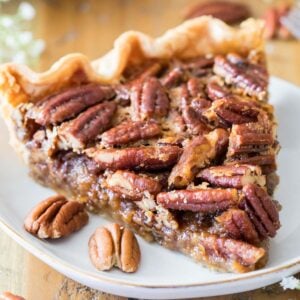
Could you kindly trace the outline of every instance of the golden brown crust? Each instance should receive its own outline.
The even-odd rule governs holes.
[[[263,50],[263,44],[262,33],[263,25],[261,21],[250,19],[242,23],[240,28],[231,28],[220,20],[205,16],[185,22],[174,28],[169,30],[161,36],[155,39],[145,34],[135,31],[129,31],[124,33],[115,41],[113,49],[102,57],[91,62],[84,55],[77,53],[70,54],[63,57],[53,64],[51,68],[45,72],[41,73],[34,72],[26,66],[10,63],[3,65],[0,69],[0,86],[1,94],[14,106],[29,99],[39,97],[54,90],[67,83],[77,71],[82,71],[86,80],[94,82],[104,82],[111,83],[117,81],[127,65],[140,62],[148,58],[160,58],[167,59],[175,57],[183,59],[208,54],[216,54],[232,52],[241,53],[247,53],[253,50],[259,51]]]

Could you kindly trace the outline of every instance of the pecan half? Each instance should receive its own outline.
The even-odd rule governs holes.
[[[110,169],[113,170],[132,169],[147,170],[157,170],[166,168],[170,167],[176,163],[179,157],[182,152],[182,149],[176,146],[161,146],[137,147],[121,149],[103,149],[91,148],[86,150],[86,154],[94,160],[97,164],[100,170]]]
[[[207,75],[213,66],[214,60],[212,57],[208,57],[200,56],[202,57],[193,58],[181,63],[181,67],[191,75],[193,76],[200,77]]]
[[[115,93],[111,86],[105,86],[93,84],[86,85],[70,88],[67,90],[48,97],[37,104],[31,111],[29,117],[35,120],[38,124],[45,126],[52,124],[57,124],[74,117],[79,113],[88,107],[103,101],[113,98],[115,95]]]
[[[38,204],[29,214],[26,218],[24,224],[25,229],[30,233],[42,239],[52,238],[53,239],[65,237],[76,231],[77,231],[87,224],[88,220],[88,215],[86,212],[83,204],[75,201],[67,201],[65,197],[59,195],[55,195],[45,200]]]
[[[149,77],[157,75],[160,71],[162,67],[160,63],[156,61],[150,60],[144,64],[135,66],[129,66],[123,73],[123,74],[127,81],[125,85],[128,87],[133,84],[139,81],[143,81]]]
[[[273,237],[276,235],[276,231],[280,228],[279,216],[277,208],[271,197],[267,193],[264,189],[254,184],[249,184],[243,187],[243,192],[246,198],[241,203],[241,207],[243,207],[248,214],[260,235],[264,238],[268,236]]]
[[[195,189],[191,190],[176,190],[169,192],[162,192],[157,195],[157,202],[166,208],[170,209],[181,210],[185,210],[197,212],[210,213],[215,213],[237,205],[239,201],[239,197],[238,193],[236,189]]]
[[[260,166],[261,169],[263,174],[269,174],[273,172],[277,169],[275,155],[273,152],[272,154],[248,156],[249,155],[243,155],[228,159],[225,162],[226,165],[241,164],[247,164]]]
[[[266,182],[266,179],[261,170],[259,166],[245,165],[241,165],[235,164],[237,165],[221,166],[214,166],[203,170],[196,176],[203,181],[207,181],[214,186],[220,187],[224,187],[241,189],[245,185],[251,183],[255,183],[261,186],[265,186]]]
[[[229,237],[240,240],[244,240],[250,243],[258,244],[259,240],[258,234],[250,219],[245,211],[238,209],[234,209],[232,208],[222,213],[222,214],[215,218],[219,224],[223,227]]]
[[[243,4],[239,3],[235,3],[226,1],[209,1],[206,3],[196,4],[188,9],[185,15],[185,19],[189,19],[205,15],[210,15],[213,17],[218,18],[229,24],[233,24],[238,23],[250,17],[250,12],[247,6]]]
[[[94,106],[88,109],[84,112],[74,119],[70,121],[65,123],[58,129],[58,133],[61,143],[61,147],[64,149],[72,148],[73,149],[82,149],[89,143],[94,141],[98,135],[99,135],[108,127],[115,112],[117,108],[116,103],[112,102],[105,102]]]
[[[233,98],[229,99],[221,99],[214,101],[212,105],[209,109],[205,111],[203,115],[211,122],[218,124],[220,118],[223,124],[228,124],[229,127],[233,124],[240,124],[253,122],[257,122],[258,120],[259,109],[249,101],[242,101]]]
[[[203,83],[199,78],[193,77],[187,81],[186,87],[187,85],[187,90],[189,97],[194,98],[198,97],[201,98],[205,98],[204,87]]]
[[[257,247],[242,241],[240,241],[228,238],[219,237],[215,235],[203,232],[198,238],[197,242],[204,247],[205,255],[211,256],[213,260],[219,259],[224,260],[228,263],[228,267],[234,272],[238,272],[239,273],[255,269],[256,264],[258,264],[260,260],[264,258],[266,251],[262,248]]]
[[[133,85],[131,94],[131,98],[133,106],[133,111],[135,119],[139,120],[139,119],[143,120],[154,117],[163,117],[167,115],[169,108],[169,99],[158,79],[153,77],[149,77],[143,81],[139,81]]]
[[[101,138],[103,143],[107,145],[112,146],[126,144],[137,141],[143,139],[148,139],[160,135],[161,131],[159,126],[157,122],[153,120],[148,121],[126,121],[109,130],[102,134]]]
[[[183,95],[182,97],[181,104],[182,116],[185,123],[190,133],[193,134],[197,135],[207,133],[209,130],[208,126],[203,122],[202,113],[206,108],[210,106],[210,102],[204,99],[198,98],[193,99],[191,104],[190,105],[190,101],[186,96],[185,98],[186,93],[185,88],[183,85],[182,90]]]
[[[273,145],[275,141],[272,132],[270,132],[269,128],[265,128],[261,123],[258,122],[254,123],[249,123],[237,125],[233,125],[232,128],[229,140],[228,156],[234,156],[238,154],[249,153],[258,153],[263,152],[269,149]]]
[[[108,176],[105,182],[105,187],[115,192],[126,199],[137,201],[142,199],[146,191],[151,194],[155,195],[159,193],[161,189],[160,183],[155,179],[145,175],[138,175],[132,172],[119,170],[114,173]]]
[[[136,237],[129,229],[121,227],[117,224],[111,224],[104,227],[99,227],[91,237],[89,241],[89,254],[91,261],[96,268],[101,271],[110,270],[114,266],[119,268],[124,272],[135,272],[138,268],[141,255],[139,246]]]
[[[209,98],[214,101],[223,98],[227,98],[233,95],[232,94],[225,86],[222,86],[218,84],[218,83],[214,81],[209,81],[206,87],[206,91]]]
[[[226,58],[219,56],[215,57],[214,71],[216,74],[224,78],[227,83],[234,84],[239,88],[241,88],[247,94],[258,97],[260,100],[264,100],[267,94],[268,78],[268,74],[266,70],[263,66],[257,64],[253,64],[248,62],[235,54],[229,54]]]
[[[169,186],[182,187],[186,186],[192,182],[197,173],[200,169],[205,167],[213,160],[219,157],[223,153],[227,146],[228,142],[228,134],[226,130],[222,129],[217,129],[204,136],[198,136],[192,139],[185,147],[182,155],[177,163],[172,170],[168,180]]]
[[[166,88],[172,88],[176,86],[182,81],[184,73],[180,67],[175,67],[167,72],[161,80],[162,85]]]

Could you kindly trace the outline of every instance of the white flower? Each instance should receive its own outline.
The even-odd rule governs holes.
[[[21,33],[20,31],[19,40],[22,45],[26,45],[30,43],[33,39],[33,37],[32,32],[28,31],[22,31]]]
[[[44,40],[38,39],[39,40],[35,40],[32,44],[30,48],[30,55],[33,57],[37,57],[43,52],[45,48],[45,44]]]
[[[280,283],[280,284],[283,288],[284,290],[289,289],[300,289],[300,280],[299,280],[296,278],[292,276],[288,277],[283,278],[283,279]]]
[[[18,45],[14,36],[12,35],[7,35],[6,37],[5,35],[4,41],[6,46],[10,48],[18,48]]]
[[[13,19],[11,17],[7,16],[4,16],[0,18],[0,23],[3,27],[8,28],[12,27],[14,23]]]
[[[24,51],[20,51],[16,53],[15,54],[12,58],[12,61],[20,64],[26,64],[27,62],[27,56],[25,52]]]
[[[36,13],[35,9],[30,3],[26,2],[23,2],[19,5],[18,12],[22,19],[27,20],[31,20],[35,17],[35,13]]]

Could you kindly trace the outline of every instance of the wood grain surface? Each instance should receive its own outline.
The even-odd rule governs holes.
[[[91,59],[97,58],[110,49],[115,38],[125,30],[140,30],[156,37],[169,28],[179,24],[182,20],[182,14],[183,8],[190,4],[198,1],[170,0],[145,0],[71,1],[49,0],[39,1],[30,1],[38,11],[32,29],[37,37],[44,38],[47,46],[39,65],[39,70],[45,70],[57,59],[63,55],[72,52],[83,52]],[[0,230],[0,292],[7,290],[23,296],[28,300],[68,299],[81,300],[92,299],[106,300],[126,299],[92,290],[73,281],[58,273],[25,251]],[[267,44],[267,49],[269,68],[271,74],[300,85],[300,42],[294,41],[274,41]],[[300,299],[300,291],[284,291],[278,284],[258,290],[234,295],[206,298],[207,299],[242,300],[247,299],[259,300],[270,299],[275,300]],[[253,15],[259,17],[265,9],[272,1],[253,0],[245,1],[251,6]],[[11,10],[16,9],[20,1],[11,1],[8,5]]]

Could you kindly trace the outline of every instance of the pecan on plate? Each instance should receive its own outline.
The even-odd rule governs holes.
[[[131,94],[131,102],[132,100],[134,118],[137,120],[143,120],[155,117],[162,117],[166,116],[169,110],[169,99],[166,92],[157,78],[153,77],[149,77],[143,81],[139,81],[135,83],[132,87]]]
[[[99,135],[108,127],[115,112],[117,108],[116,103],[112,102],[104,102],[94,106],[88,109],[72,120],[64,123],[61,126],[58,130],[59,140],[60,138],[60,146],[64,149],[72,148],[73,149],[82,149],[89,143],[94,141],[98,135]]]
[[[246,153],[259,153],[267,151],[272,147],[275,141],[274,138],[273,133],[267,128],[259,122],[251,123],[239,124],[233,125],[229,139],[229,143],[228,154],[229,157],[238,155]]]
[[[115,95],[115,93],[111,86],[106,86],[95,84],[86,85],[70,88],[69,89],[50,96],[39,102],[30,112],[29,117],[35,120],[35,122],[41,125],[46,126],[52,124],[58,124],[64,121],[72,118],[85,109],[93,105],[104,101],[113,98]]]
[[[242,89],[245,94],[249,94],[251,96],[256,96],[258,99],[263,100],[266,98],[267,94],[268,78],[268,74],[265,67],[261,65],[255,64],[250,63],[236,54],[229,54],[226,58],[222,56],[218,56],[215,58],[214,71],[216,74],[224,78],[226,83],[233,84],[238,88]]]
[[[151,195],[155,195],[159,193],[161,189],[160,183],[155,179],[145,175],[139,175],[132,172],[119,170],[114,173],[107,176],[105,183],[106,188],[113,191],[126,199],[137,201],[142,199],[145,193],[150,193]]]
[[[106,145],[112,146],[126,144],[140,140],[152,138],[156,136],[160,135],[161,131],[159,126],[157,122],[153,120],[147,121],[126,121],[103,133],[101,137],[103,143]]]
[[[198,136],[193,138],[185,147],[183,153],[180,158],[177,164],[173,168],[170,174],[168,182],[170,186],[180,187],[184,187],[191,183],[200,169],[204,168],[209,165],[211,161],[218,158],[224,151],[227,147],[228,141],[228,134],[226,130],[222,129],[217,129],[204,136]]]
[[[162,146],[136,147],[120,149],[105,149],[91,148],[86,150],[86,154],[94,160],[97,164],[100,170],[104,170],[108,169],[115,170],[130,169],[147,170],[157,170],[167,168],[173,166],[177,161],[179,157],[182,152],[182,149],[176,146],[172,146],[166,145],[167,146]]]
[[[206,90],[208,97],[213,101],[223,98],[227,98],[232,96],[232,94],[226,86],[222,86],[218,83],[215,81],[212,80],[207,83]]]
[[[203,170],[196,176],[203,181],[209,182],[212,185],[217,187],[234,188],[241,189],[245,185],[251,183],[255,183],[261,186],[265,186],[266,182],[266,177],[263,175],[260,167],[251,165],[244,165],[234,164],[236,165],[220,166],[214,166]]]
[[[239,201],[239,197],[238,193],[236,189],[218,189],[203,189],[181,190],[174,190],[170,192],[162,192],[157,195],[157,202],[164,207],[169,209],[182,210],[207,213],[214,213],[225,210],[230,207],[237,206]]]
[[[228,264],[228,269],[231,269],[232,272],[241,273],[246,272],[255,269],[257,264],[265,257],[266,251],[262,248],[254,246],[246,242],[241,241],[228,238],[220,237],[216,235],[203,232],[201,235],[197,236],[197,241],[195,241],[203,247],[205,251],[205,255],[210,255],[214,261],[217,258],[221,260],[225,260]]]
[[[228,236],[235,239],[240,240],[244,240],[250,243],[258,244],[259,240],[258,234],[250,219],[245,211],[239,209],[231,208],[224,212],[220,215],[215,218],[219,225],[222,226]]]
[[[136,237],[129,229],[121,227],[117,224],[110,224],[106,226],[97,228],[96,230],[89,240],[89,254],[91,261],[96,268],[101,271],[110,270],[113,266],[117,267],[123,271],[128,273],[135,272],[138,268],[141,255],[139,246]]]
[[[215,18],[218,18],[225,22],[229,24],[235,24],[240,22],[250,17],[250,13],[249,8],[245,5],[240,3],[236,3],[225,1],[207,1],[209,2],[194,5],[194,6],[189,7],[185,14],[185,19],[189,19],[205,15],[210,15]]]
[[[241,203],[241,207],[247,212],[252,222],[256,228],[261,237],[265,238],[269,236],[274,237],[276,233],[280,226],[278,210],[275,204],[271,198],[264,189],[254,184],[249,184],[243,187],[243,191],[245,198]]]
[[[85,210],[84,204],[74,201],[69,201],[64,197],[60,195],[56,195],[45,200],[38,204],[29,214],[26,218],[24,224],[25,229],[30,233],[42,239],[46,239],[50,238],[53,239],[65,237],[76,231],[77,231],[87,224],[88,220],[88,215]]]
[[[234,124],[240,124],[253,122],[257,122],[258,120],[259,109],[255,105],[248,101],[241,101],[236,98],[232,98],[228,99],[224,98],[226,99],[221,99],[214,101],[209,109],[205,111],[203,115],[206,117],[208,121],[217,125],[221,122],[223,124],[228,124],[228,127]]]

